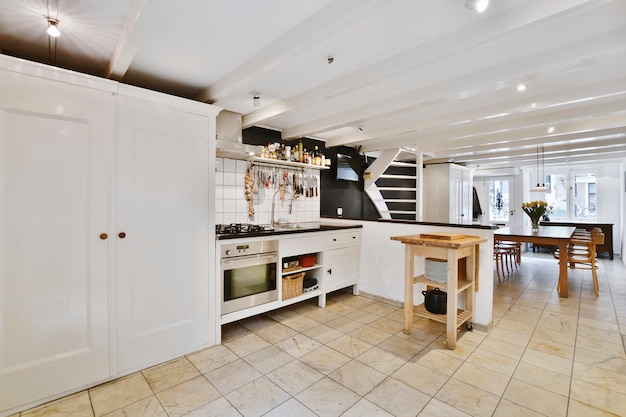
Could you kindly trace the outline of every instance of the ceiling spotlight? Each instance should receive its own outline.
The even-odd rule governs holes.
[[[55,19],[50,18],[46,18],[48,22],[48,25],[47,34],[52,37],[59,37],[61,34],[58,28],[58,25],[59,21]]]
[[[516,89],[518,89],[516,90],[521,92],[526,90],[527,89],[527,85],[525,84],[518,84],[516,88]]]
[[[249,93],[252,98],[253,106],[256,107],[260,107],[261,105],[261,93],[255,89],[255,90],[250,91],[250,93]]]
[[[466,0],[465,3],[465,7],[470,10],[474,11],[478,13],[483,13],[487,8],[489,4],[489,0]]]
[[[549,134],[553,133],[555,131],[555,127],[553,126],[551,126],[546,129]]]

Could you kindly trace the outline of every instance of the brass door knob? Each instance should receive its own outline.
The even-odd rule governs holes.
[[[118,234],[119,238],[124,239],[126,237],[126,233],[125,232],[121,232]]]
[[[105,233],[101,233],[99,236],[101,240],[106,240],[108,237],[109,236]]]

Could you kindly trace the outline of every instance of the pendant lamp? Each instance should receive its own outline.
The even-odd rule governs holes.
[[[535,187],[531,188],[530,192],[546,192],[549,190],[548,189],[545,185],[545,183],[539,184],[539,145],[537,145],[536,163],[537,171],[536,169],[537,175],[537,183]],[[542,160],[542,167],[541,176],[544,180],[545,182],[544,160],[544,149],[543,144],[541,148]]]

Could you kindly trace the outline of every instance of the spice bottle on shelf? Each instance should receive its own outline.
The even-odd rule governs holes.
[[[318,166],[321,165],[321,157],[318,146],[316,144],[315,149],[313,155],[313,164]]]

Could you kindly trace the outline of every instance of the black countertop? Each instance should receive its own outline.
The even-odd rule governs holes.
[[[397,219],[363,219],[343,217],[327,216],[323,216],[322,218],[341,220],[350,220],[363,221],[385,223],[406,224],[421,225],[438,226],[447,227],[470,228],[474,229],[495,230],[499,227],[495,225],[465,224],[451,223],[445,223],[422,221],[407,220]]]
[[[216,240],[224,240],[257,237],[262,237],[278,235],[294,234],[315,232],[332,231],[358,228],[362,228],[362,225],[348,224],[344,225],[328,224],[322,224],[319,222],[304,222],[293,225],[278,225],[273,229],[266,229],[265,231],[253,232],[248,232],[240,234],[235,233],[231,234],[226,234],[216,235]]]

